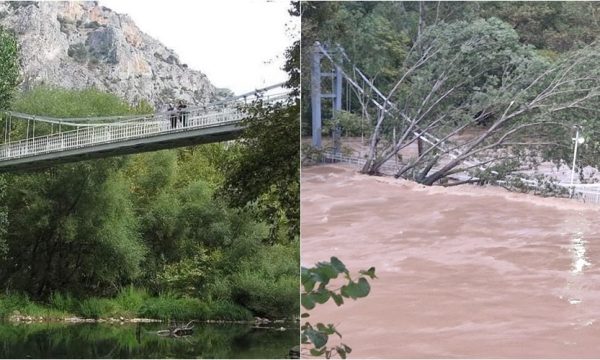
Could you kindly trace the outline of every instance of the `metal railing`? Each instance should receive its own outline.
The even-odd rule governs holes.
[[[600,204],[600,183],[596,184],[573,184],[573,185],[566,183],[554,183],[553,186],[563,189],[565,194],[568,194],[573,188],[573,198],[581,201],[585,203]],[[348,156],[337,153],[326,152],[322,154],[322,161],[325,162],[331,161],[336,162],[341,162],[360,166],[361,168],[366,163],[366,159]],[[539,189],[543,187],[536,180],[519,178],[517,179],[531,188],[535,188]],[[398,169],[396,165],[386,163],[380,168],[383,173],[390,174],[396,173]],[[451,175],[459,180],[464,180],[470,177],[466,174],[461,174],[460,173]]]
[[[94,124],[93,121],[101,118],[74,119],[80,121],[85,119],[85,123],[73,130],[9,142],[0,146],[0,162],[7,160],[75,149],[110,143],[114,143],[172,133],[182,132],[204,128],[238,124],[246,115],[240,106],[260,98],[265,103],[273,103],[283,100],[289,96],[286,90],[269,95],[260,95],[258,91],[241,97],[237,97],[229,101],[216,104],[210,104],[205,107],[194,107],[179,111],[164,112],[149,116],[129,117],[120,122]],[[73,127],[73,119],[58,119],[11,113],[16,116],[21,117],[27,116],[36,121],[54,123],[59,122]],[[266,89],[272,90],[275,86]]]

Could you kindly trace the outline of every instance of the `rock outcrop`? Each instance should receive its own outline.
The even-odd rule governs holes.
[[[201,72],[192,70],[182,63],[174,52],[141,31],[127,15],[119,14],[94,2],[0,2],[0,25],[13,30],[17,36],[20,47],[22,70],[22,88],[26,90],[36,85],[41,84],[79,89],[93,87],[113,93],[135,104],[145,99],[159,109],[167,102],[181,99],[191,104],[202,105],[218,97],[218,91]]]

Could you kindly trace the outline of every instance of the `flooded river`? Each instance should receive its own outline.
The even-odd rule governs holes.
[[[333,303],[319,306],[312,312],[311,319],[336,324],[345,342],[354,349],[351,358],[427,357],[546,357],[600,357],[600,206],[588,205],[566,199],[542,198],[531,195],[510,193],[500,188],[486,188],[467,185],[453,188],[425,187],[406,181],[360,175],[347,165],[304,167],[302,173],[302,262],[305,267],[337,255],[352,272],[375,265],[379,279],[372,280],[372,292],[367,298],[349,302],[338,308]]]

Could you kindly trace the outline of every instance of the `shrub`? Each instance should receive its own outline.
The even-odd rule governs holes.
[[[290,317],[297,314],[299,309],[298,290],[298,276],[282,276],[276,280],[265,278],[263,273],[257,272],[245,272],[238,275],[235,279],[234,283],[233,298],[235,302],[250,310],[257,315],[273,318],[279,318]]]
[[[54,292],[51,296],[49,305],[53,308],[60,311],[69,312],[73,312],[77,310],[78,305],[76,300],[69,294],[64,295],[58,292]]]
[[[231,302],[211,302],[207,303],[208,310],[207,319],[215,320],[244,321],[251,320],[253,317],[252,313],[247,309],[239,305],[235,304]]]
[[[257,315],[262,316],[279,318],[293,316],[299,313],[298,281],[299,275],[298,263],[289,259],[299,259],[296,246],[288,247],[281,245],[277,245],[263,249],[254,259],[243,262],[239,272],[233,276],[233,283],[232,298],[238,304],[250,310]]]
[[[208,308],[199,299],[189,298],[178,298],[171,294],[160,294],[158,297],[148,298],[144,303],[139,312],[139,315],[143,317],[163,319],[182,320],[188,320],[193,319],[204,320],[208,320]]]
[[[147,292],[143,289],[136,288],[132,285],[122,288],[114,300],[117,306],[122,312],[130,314],[138,314],[145,301],[147,300],[148,296]]]
[[[109,299],[105,299],[93,297],[84,300],[80,303],[78,314],[86,318],[93,318],[95,319],[103,317],[120,315],[119,310],[113,301]]]
[[[36,317],[41,316],[45,317],[60,318],[65,316],[68,314],[63,311],[47,308],[32,302],[27,295],[19,294],[8,294],[0,297],[0,318],[6,318],[13,314],[16,310],[23,315],[33,316]]]

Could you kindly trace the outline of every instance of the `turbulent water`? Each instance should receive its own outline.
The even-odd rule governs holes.
[[[359,358],[422,357],[562,357],[600,357],[600,206],[588,205],[565,199],[547,199],[524,194],[510,193],[502,189],[464,186],[454,188],[426,187],[404,181],[358,175],[351,168],[340,165],[302,168],[302,264],[307,266],[336,255],[354,272],[375,265],[379,279],[372,280],[372,292],[367,298],[348,302],[339,308],[332,304],[321,305],[312,312],[310,320],[336,324],[343,337],[343,342],[355,349],[350,356]]]
[[[247,325],[238,325],[196,324],[193,335],[179,338],[171,338],[158,336],[155,331],[166,328],[165,324],[114,325],[98,324],[82,324],[72,325],[47,323],[31,324],[15,324],[0,323],[0,358],[183,358],[284,358],[288,353],[290,348],[298,344],[298,328],[291,324],[294,328],[284,331],[279,331],[272,329],[257,329]]]

